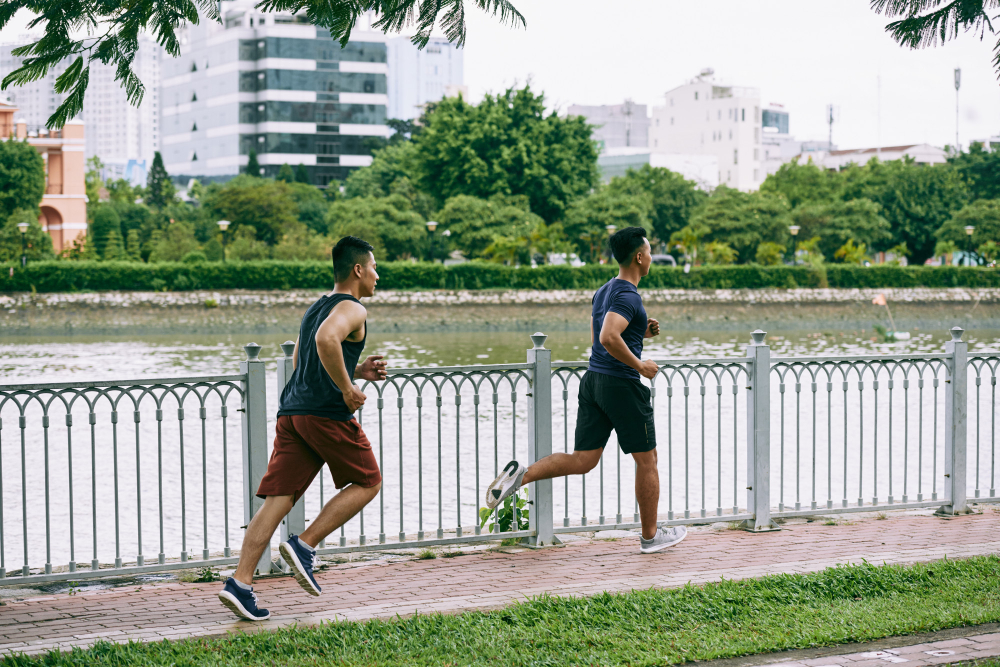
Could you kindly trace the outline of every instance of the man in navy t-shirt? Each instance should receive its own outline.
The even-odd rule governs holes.
[[[654,421],[650,390],[641,382],[641,376],[652,380],[659,368],[653,360],[641,360],[643,340],[659,334],[659,322],[647,317],[636,285],[648,274],[651,263],[651,249],[644,229],[631,226],[611,236],[608,242],[620,268],[619,275],[600,288],[593,297],[591,318],[592,352],[588,370],[580,384],[574,454],[557,453],[544,458],[527,468],[512,460],[487,490],[486,504],[492,510],[521,486],[534,481],[573,474],[585,474],[597,465],[612,431],[616,432],[622,452],[633,455],[636,465],[635,492],[639,505],[642,528],[641,553],[651,553],[679,543],[686,535],[685,527],[657,528],[659,489]]]

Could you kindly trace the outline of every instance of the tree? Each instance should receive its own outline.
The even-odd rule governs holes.
[[[295,181],[294,172],[288,163],[284,163],[279,169],[276,180],[287,183],[291,183]]]
[[[691,224],[705,226],[709,230],[705,237],[706,242],[719,241],[727,244],[737,252],[740,262],[745,263],[754,258],[757,246],[765,242],[775,243],[784,245],[788,238],[788,228],[791,222],[788,205],[784,197],[764,192],[746,193],[720,185],[697,212],[693,214]]]
[[[470,105],[461,97],[443,98],[425,118],[425,127],[410,141],[416,148],[412,158],[420,189],[442,202],[456,195],[464,194],[486,199],[496,194],[528,196],[531,211],[548,221],[559,220],[573,199],[590,191],[597,183],[597,148],[585,119],[579,116],[561,118],[554,111],[546,115],[543,95],[536,95],[528,86],[519,89],[511,88],[497,95],[486,95],[478,105]]]
[[[261,168],[258,162],[256,152],[254,149],[250,149],[248,159],[248,163],[245,169],[245,173],[254,177],[261,177]]]
[[[313,261],[330,260],[333,244],[325,237],[312,231],[304,225],[296,224],[287,230],[281,241],[273,249],[273,259],[288,260]]]
[[[758,245],[755,251],[755,259],[757,263],[767,266],[773,266],[780,265],[786,249],[784,245],[772,242],[763,242]]]
[[[705,263],[717,265],[729,265],[734,263],[737,256],[735,251],[728,244],[718,241],[714,241],[705,245]]]
[[[799,234],[804,238],[819,237],[817,250],[825,256],[830,257],[850,238],[864,243],[869,247],[883,246],[893,238],[889,223],[881,214],[881,206],[867,199],[855,199],[848,201],[833,201],[829,203],[814,203],[801,205],[792,212],[792,222],[800,227]]]
[[[295,182],[300,183],[306,184],[310,184],[310,180],[308,172],[304,165],[301,162],[297,167],[295,171]]]
[[[900,45],[914,49],[932,46],[957,38],[960,32],[978,32],[981,40],[987,30],[994,35],[996,31],[989,12],[1000,7],[1000,0],[952,0],[946,3],[941,0],[871,0],[871,6],[878,13],[893,17],[905,17],[889,24],[886,30]],[[994,68],[1000,73],[1000,39],[995,50]]]
[[[147,205],[160,211],[173,201],[175,193],[175,188],[164,166],[161,154],[157,151],[154,155],[153,162],[147,178],[147,184],[145,201]]]
[[[24,234],[25,254],[29,261],[49,260],[54,258],[53,248],[50,235],[40,226],[36,212],[29,209],[17,209],[5,218],[0,230],[0,262],[19,262],[22,254],[22,235],[17,223],[26,222],[30,225]]]
[[[780,166],[776,173],[768,175],[760,188],[761,192],[783,195],[791,207],[795,208],[808,203],[831,202],[838,198],[843,179],[839,172],[823,170],[814,164],[811,159],[804,165],[798,163],[798,157]]]
[[[529,233],[542,219],[530,212],[526,197],[510,197],[496,196],[488,200],[481,199],[465,195],[459,195],[449,199],[436,217],[442,228],[451,232],[449,239],[452,245],[461,250],[466,257],[484,257],[488,248],[497,237],[527,237]]]
[[[139,231],[136,229],[130,229],[127,233],[127,237],[125,245],[125,252],[129,260],[137,262],[142,261],[141,252],[141,245]]]
[[[852,239],[848,239],[846,243],[839,249],[835,252],[834,257],[845,263],[858,264],[862,264],[869,259],[866,253],[867,249],[864,243],[856,245]]]
[[[603,188],[589,196],[580,198],[573,203],[566,212],[563,223],[564,230],[570,242],[575,244],[578,254],[584,261],[597,262],[606,251],[608,234],[608,225],[613,225],[620,230],[626,227],[642,227],[648,231],[652,209],[652,202],[650,196],[633,196],[621,193],[610,188]]]
[[[44,162],[36,149],[24,141],[7,140],[0,142],[0,219],[5,220],[18,209],[38,212],[38,207],[45,192],[46,179]]]
[[[1000,148],[987,149],[981,142],[971,142],[969,151],[951,155],[947,160],[963,177],[968,187],[971,200],[984,199],[1000,199]]]
[[[267,244],[256,239],[256,230],[251,225],[245,225],[236,229],[230,242],[227,247],[227,253],[230,258],[239,261],[252,261],[270,258],[270,250]]]
[[[923,264],[926,259],[932,256],[935,243],[935,232],[968,202],[968,190],[959,173],[949,165],[922,166],[914,164],[912,160],[886,163],[885,168],[878,171],[885,171],[885,187],[872,193],[871,199],[881,205],[883,215],[891,225],[892,238],[887,242],[891,245],[906,243],[911,250],[914,263]]]
[[[629,169],[624,176],[613,178],[608,186],[611,191],[636,197],[645,196],[649,198],[650,211],[649,216],[652,234],[660,241],[667,242],[673,233],[687,225],[694,210],[707,198],[707,194],[698,188],[696,183],[685,179],[682,175],[664,168],[652,167],[646,163],[639,170]]]
[[[70,3],[53,0],[8,0],[0,5],[0,30],[23,8],[38,16],[28,26],[29,31],[44,25],[45,32],[37,41],[14,50],[12,55],[24,57],[23,65],[3,78],[2,88],[21,85],[44,78],[51,69],[66,59],[72,59],[72,64],[56,79],[55,92],[67,94],[66,99],[47,120],[48,128],[60,127],[82,111],[84,97],[89,81],[89,63],[98,60],[113,67],[130,103],[137,106],[143,99],[146,87],[131,68],[139,47],[136,35],[147,31],[173,58],[180,55],[181,40],[176,30],[183,24],[198,24],[202,15],[221,23],[218,4],[213,0],[161,0],[155,3],[123,4],[101,0],[80,0]],[[383,32],[397,32],[415,23],[416,29],[412,42],[421,48],[426,46],[436,25],[440,25],[448,39],[460,47],[464,45],[466,34],[465,13],[467,4],[473,5],[515,27],[526,25],[525,19],[508,0],[441,0],[433,3],[416,0],[364,0],[360,2],[328,2],[324,0],[261,0],[256,7],[263,12],[286,12],[304,14],[311,23],[329,30],[333,39],[346,47],[354,27],[363,15],[371,10],[378,18],[371,26]],[[81,28],[93,28],[92,34],[81,34]]]
[[[117,258],[122,245],[121,226],[121,220],[115,209],[107,204],[103,204],[94,208],[90,228],[90,241],[97,256],[103,259],[105,257],[108,244],[112,244],[110,258]]]
[[[164,229],[147,260],[152,263],[159,262],[174,262],[179,261],[191,252],[201,249],[195,237],[193,227],[187,222],[174,222]]]
[[[414,158],[416,151],[415,145],[410,142],[404,142],[397,145],[391,145],[374,152],[372,164],[367,167],[351,171],[344,183],[344,196],[348,198],[361,197],[386,197],[391,193],[393,184],[400,179],[412,179],[415,173]]]
[[[323,192],[314,186],[297,182],[289,185],[290,195],[297,205],[298,209],[298,220],[316,233],[323,234],[327,232],[326,214],[329,204]]]
[[[271,246],[279,242],[286,230],[297,221],[298,208],[292,196],[292,186],[284,182],[258,178],[248,175],[241,175],[220,186],[212,184],[203,199],[202,208],[210,218],[215,220],[226,219],[232,223],[231,231],[235,233],[241,226],[253,227],[255,231],[254,239]]]
[[[1000,199],[978,200],[966,206],[959,211],[934,234],[939,241],[952,241],[959,249],[966,250],[971,242],[972,248],[977,248],[981,245],[991,241],[1000,243]],[[975,228],[970,241],[965,229],[967,225]]]
[[[423,257],[428,244],[427,233],[423,218],[410,208],[409,200],[399,195],[392,195],[384,198],[359,198],[340,200],[331,204],[327,218],[331,237],[334,242],[347,235],[360,236],[376,248],[375,258],[392,260]]]
[[[98,156],[93,156],[86,161],[87,169],[85,173],[85,191],[89,205],[97,205],[100,198],[100,191],[104,184],[101,174],[104,165]]]

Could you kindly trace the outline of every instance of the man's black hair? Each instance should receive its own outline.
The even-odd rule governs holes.
[[[614,257],[621,267],[628,266],[632,261],[637,250],[641,248],[647,235],[646,230],[640,227],[628,227],[617,232],[609,237],[609,245]]]
[[[369,253],[373,253],[374,247],[362,239],[352,236],[346,236],[338,241],[333,250],[332,256],[335,278],[337,282],[345,281],[352,272],[355,265],[359,264],[366,265],[369,260]]]

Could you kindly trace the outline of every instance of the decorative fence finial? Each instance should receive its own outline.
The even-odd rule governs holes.
[[[293,356],[294,352],[295,344],[294,342],[289,340],[281,344],[280,346],[285,356],[289,358]]]
[[[958,326],[955,326],[951,328],[950,332],[952,336],[952,341],[961,341],[962,337],[964,333],[964,329]]]
[[[530,337],[534,345],[534,349],[544,349],[544,344],[547,338],[547,335],[540,332],[537,332]]]
[[[758,329],[751,333],[751,335],[755,345],[762,345],[765,337],[766,336],[766,332],[760,329]]]
[[[253,361],[257,360],[261,349],[261,346],[253,342],[244,346],[245,354],[246,352],[247,361]]]

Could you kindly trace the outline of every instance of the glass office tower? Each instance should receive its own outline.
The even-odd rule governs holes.
[[[333,41],[327,31],[309,24],[304,17],[256,12],[251,3],[224,3],[224,25],[209,21],[184,29],[181,58],[164,58],[160,98],[161,102],[162,154],[170,175],[195,177],[203,181],[225,180],[245,171],[251,149],[256,152],[263,176],[274,177],[282,164],[304,165],[312,184],[324,187],[332,180],[343,180],[352,169],[371,164],[371,152],[390,132],[386,125],[387,95],[387,57],[385,36],[359,26],[346,48]]]

